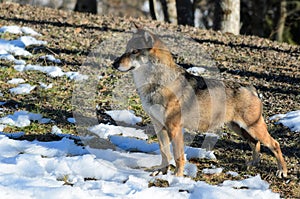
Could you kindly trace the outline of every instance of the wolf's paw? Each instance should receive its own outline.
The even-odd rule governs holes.
[[[287,171],[279,170],[276,171],[276,176],[279,178],[287,178]]]
[[[146,171],[151,172],[150,176],[154,176],[163,175],[167,174],[167,172],[169,168],[169,166],[156,166],[149,168],[144,171]]]
[[[249,167],[256,166],[259,164],[260,160],[258,157],[257,159],[245,162],[247,163],[245,164]]]

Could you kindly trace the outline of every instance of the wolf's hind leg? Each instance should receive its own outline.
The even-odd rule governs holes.
[[[268,132],[266,124],[264,121],[263,117],[261,116],[259,120],[254,124],[248,128],[248,131],[251,136],[254,137],[264,145],[270,149],[273,153],[277,160],[278,167],[277,176],[280,177],[283,175],[285,178],[287,175],[287,168],[286,163],[282,155],[282,154],[279,143],[273,138],[271,136]]]
[[[247,162],[247,165],[250,166],[254,166],[258,164],[260,160],[260,141],[257,140],[252,137],[246,130],[242,128],[237,124],[235,122],[231,122],[229,126],[232,130],[245,139],[250,146],[252,150],[252,160]]]

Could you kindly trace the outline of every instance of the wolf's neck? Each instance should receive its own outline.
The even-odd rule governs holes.
[[[137,69],[133,71],[134,80],[137,87],[138,88],[142,86],[147,86],[147,84],[151,85],[164,86],[171,84],[180,76],[182,76],[182,71],[183,69],[176,65],[172,60],[173,64],[167,64],[163,63],[159,60],[155,59],[151,59],[146,63],[142,66]]]

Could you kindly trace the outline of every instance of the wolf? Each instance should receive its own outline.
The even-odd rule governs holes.
[[[198,130],[204,132],[220,128],[226,124],[235,132],[247,140],[253,152],[252,157],[252,161],[248,162],[249,165],[256,165],[260,161],[259,157],[261,143],[269,148],[273,153],[277,160],[278,170],[276,173],[278,177],[287,177],[287,168],[286,163],[283,157],[279,143],[268,133],[267,126],[262,115],[262,103],[258,96],[254,87],[250,86],[242,86],[238,84],[228,84],[213,78],[206,78],[199,76],[195,76],[189,73],[183,68],[177,65],[174,60],[171,53],[159,37],[151,32],[136,25],[132,37],[127,44],[125,53],[113,61],[113,67],[120,71],[125,72],[132,71],[134,82],[142,103],[143,108],[150,117],[158,138],[162,158],[161,165],[157,166],[153,174],[161,173],[166,174],[172,157],[170,147],[170,143],[172,143],[173,155],[176,165],[175,172],[175,176],[183,176],[185,162],[184,149],[183,128]]]

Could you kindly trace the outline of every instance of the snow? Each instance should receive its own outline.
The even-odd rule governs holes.
[[[19,71],[19,72],[28,71],[39,71],[46,74],[51,77],[60,77],[64,75],[66,75],[65,74],[60,67],[56,66],[45,66],[35,65],[27,64],[29,65],[24,66],[26,65],[19,66],[21,65],[15,67],[15,69]]]
[[[51,133],[54,134],[58,134],[58,135],[62,134],[62,132],[60,128],[55,125],[52,127]]]
[[[237,172],[231,171],[226,172],[227,175],[232,175],[230,176],[237,177],[239,174]]]
[[[28,27],[11,26],[4,26],[0,28],[0,33],[4,33],[6,32],[14,34],[24,34],[22,33],[34,36],[40,36],[40,34],[32,29]]]
[[[127,124],[134,125],[137,123],[142,122],[142,118],[140,117],[135,116],[133,111],[125,110],[113,110],[111,111],[106,111],[106,113],[110,115],[115,121],[123,122]]]
[[[67,121],[71,123],[75,124],[76,121],[75,118],[67,118]]]
[[[87,75],[80,74],[79,72],[63,72],[61,68],[57,66],[46,66],[27,64],[25,60],[17,59],[13,56],[22,56],[29,57],[33,55],[24,48],[31,45],[47,45],[46,41],[37,40],[36,38],[32,37],[41,35],[32,29],[28,27],[8,26],[4,26],[0,28],[0,32],[8,32],[14,34],[28,34],[32,36],[30,36],[22,36],[15,40],[7,41],[9,40],[0,39],[0,59],[4,59],[6,60],[13,61],[16,65],[14,66],[15,70],[20,72],[27,71],[33,71],[31,70],[38,71],[44,73],[50,77],[60,77],[65,76],[72,80],[84,80],[89,79]],[[45,55],[40,57],[40,59],[45,59],[54,63],[55,64],[60,64],[61,60],[56,58],[52,55]],[[45,89],[48,88],[44,85]]]
[[[202,172],[205,174],[218,174],[222,173],[223,169],[224,168],[205,168],[205,170],[204,168]]]
[[[1,124],[0,125],[0,132],[2,132],[6,126],[7,125]]]
[[[289,127],[292,130],[290,131],[300,132],[300,110],[296,110],[298,111],[292,111],[285,114],[278,114],[271,117],[270,116],[270,120],[278,120],[277,124],[280,123],[284,125],[285,126]]]
[[[54,86],[53,85],[52,83],[48,84],[48,85],[42,82],[39,82],[41,88],[45,89],[45,90],[50,89]]]
[[[48,43],[47,42],[35,39],[33,36],[40,35],[30,28],[26,27],[22,27],[22,28],[15,26],[5,26],[0,28],[0,32],[9,32],[15,34],[21,34],[23,33],[33,35],[31,36],[22,36],[18,39],[9,41],[8,40],[0,39],[0,59],[4,59],[7,60],[12,61],[17,65],[23,65],[27,63],[23,60],[21,59],[17,59],[13,56],[24,56],[26,57],[31,56],[31,53],[26,50],[25,51],[25,47],[32,45],[45,45]]]
[[[29,84],[19,84],[17,87],[9,89],[9,90],[11,93],[16,95],[17,94],[28,94],[34,89],[35,89],[36,86],[32,86]]]
[[[78,72],[63,72],[63,71],[60,67],[56,66],[49,66],[33,65],[29,64],[27,65],[17,65],[13,68],[16,68],[14,69],[20,72],[29,71],[39,71],[45,74],[50,77],[54,78],[55,77],[60,77],[65,76],[72,80],[84,80],[88,79],[88,77],[87,75],[83,75]]]
[[[69,79],[74,80],[80,81],[85,80],[86,80],[90,77],[88,75],[84,75],[79,73],[80,72],[65,72],[65,74]]]
[[[45,41],[38,40],[31,36],[21,36],[18,40],[14,40],[9,43],[15,44],[14,45],[19,47],[24,48],[27,46],[34,45],[45,45],[48,43]]]
[[[56,59],[53,55],[44,55],[46,56],[41,56],[39,59],[45,60],[58,64],[62,63],[60,59]]]
[[[8,81],[7,82],[7,83],[12,84],[18,84],[23,83],[26,81],[24,79],[20,78],[14,78]]]
[[[51,120],[47,118],[43,118],[43,117],[41,114],[33,113],[26,111],[16,111],[14,114],[5,116],[5,117],[0,118],[0,124],[6,124],[12,126],[21,127],[25,127],[30,125],[31,123],[31,121],[37,121],[40,123],[49,123]]]
[[[146,139],[149,137],[142,131],[144,130],[139,130],[134,128],[126,127],[121,127],[112,125],[104,124],[101,123],[101,124],[96,125],[89,128],[88,130],[95,134],[96,134],[101,138],[105,138],[105,139],[112,135],[120,135],[128,137],[136,137],[142,139]]]
[[[112,135],[107,136],[119,149],[117,152],[110,149],[97,149],[86,146],[80,146],[75,144],[74,140],[75,136],[62,135],[60,130],[57,126],[53,126],[51,132],[62,137],[61,141],[41,142],[36,140],[31,142],[10,139],[9,137],[20,137],[24,133],[6,134],[0,134],[0,197],[11,198],[49,198],[143,198],[151,197],[164,198],[226,198],[234,198],[237,196],[244,198],[279,198],[279,195],[270,191],[268,183],[264,181],[258,176],[253,177],[240,181],[225,181],[221,184],[217,185],[210,185],[200,181],[197,182],[187,177],[176,177],[169,172],[167,175],[160,175],[155,177],[151,177],[149,172],[144,171],[142,168],[148,168],[160,164],[161,159],[158,148],[158,143],[149,144],[146,140],[142,140],[132,137],[127,137]],[[41,120],[43,115],[31,113],[24,111],[20,111],[8,116],[15,124],[20,123],[19,116],[26,116],[31,120]],[[164,188],[154,187],[148,187],[148,183],[158,178],[168,181],[169,187]],[[184,173],[189,176],[196,177],[198,171],[196,164],[186,163]],[[131,153],[127,151],[131,149],[133,145],[141,151]],[[124,132],[128,129],[124,127],[119,127],[120,131]],[[197,154],[191,148],[185,147],[191,152]],[[87,136],[80,139],[89,139]],[[206,157],[202,153],[201,157]],[[104,126],[106,129],[111,127]]]
[[[200,75],[206,71],[206,69],[201,67],[190,67],[192,68],[188,68],[187,71],[192,74],[196,75]]]

